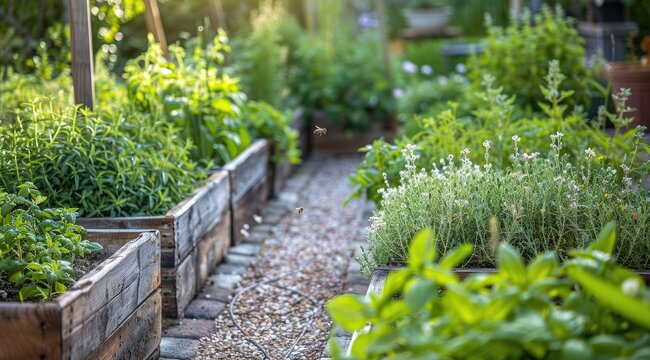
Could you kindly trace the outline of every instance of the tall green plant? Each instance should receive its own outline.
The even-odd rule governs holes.
[[[0,127],[0,187],[15,193],[18,186],[26,182],[33,182],[47,198],[45,206],[65,208],[76,205],[84,216],[115,216],[160,215],[189,195],[205,176],[187,157],[190,146],[188,142],[179,138],[178,132],[170,125],[133,112],[93,112],[70,106],[60,110],[53,109],[49,102],[35,102],[20,110],[15,121],[6,126]]]
[[[517,101],[524,106],[532,106],[543,99],[539,92],[548,63],[554,59],[559,61],[562,73],[571,75],[566,81],[565,86],[574,92],[574,96],[566,101],[571,105],[588,103],[590,87],[593,81],[590,74],[584,65],[586,58],[582,40],[574,26],[574,21],[567,17],[559,6],[554,11],[545,6],[540,13],[532,18],[528,12],[520,19],[513,19],[508,27],[504,28],[488,24],[488,34],[484,51],[480,54],[470,59],[468,74],[476,89],[480,88],[485,74],[491,74],[507,94],[517,94]]]
[[[227,36],[221,30],[209,45],[203,46],[200,36],[188,44],[186,49],[176,45],[169,46],[171,61],[165,59],[159,46],[150,39],[150,47],[146,53],[129,62],[125,69],[125,75],[130,101],[137,110],[169,123],[178,128],[185,139],[191,140],[194,146],[191,151],[191,158],[207,166],[212,163],[222,165],[240,153],[250,145],[252,140],[248,130],[241,122],[242,116],[241,108],[246,100],[246,95],[240,92],[237,80],[221,72],[220,66],[224,59],[224,52],[230,51]]]

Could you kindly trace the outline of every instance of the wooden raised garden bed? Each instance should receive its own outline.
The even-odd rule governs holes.
[[[138,232],[91,231],[87,237],[102,244],[105,252],[113,254],[80,279],[64,294],[47,303],[36,303],[0,302],[0,359],[147,359],[156,354],[160,343],[161,333],[160,253],[160,234],[154,231]]]
[[[232,237],[233,243],[236,243],[244,237],[242,233],[246,226],[244,225],[252,226],[254,223],[254,215],[259,215],[263,212],[269,192],[267,178],[269,169],[270,145],[267,140],[256,140],[248,149],[224,166],[223,170],[227,170],[229,174],[232,192],[230,198],[230,207],[232,215]]]
[[[157,229],[161,235],[161,260],[163,316],[175,318],[182,317],[184,311],[208,277],[210,270],[218,264],[226,253],[231,242],[230,185],[228,173],[224,171],[218,171],[211,175],[206,184],[195,191],[192,196],[178,204],[164,215],[156,216],[105,218],[80,218],[77,223],[87,228],[120,229]]]

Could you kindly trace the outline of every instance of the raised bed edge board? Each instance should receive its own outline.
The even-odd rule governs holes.
[[[230,203],[232,219],[232,242],[237,243],[242,237],[241,231],[244,224],[252,225],[253,221],[253,215],[263,210],[267,199],[267,178],[269,170],[269,163],[271,146],[267,140],[262,139],[256,141],[247,149],[226,165],[223,169],[228,171],[231,184],[231,194]]]
[[[223,171],[217,171],[210,176],[206,184],[196,189],[192,195],[175,206],[164,215],[158,216],[112,217],[80,218],[77,223],[87,228],[116,229],[153,229],[161,232],[161,246],[162,266],[172,268],[179,265],[198,244],[205,233],[212,229],[221,219],[221,215],[227,211],[229,207],[230,185],[227,173]]]
[[[227,171],[217,171],[210,176],[206,184],[197,189],[192,195],[161,216],[122,217],[110,218],[80,218],[78,224],[90,228],[133,229],[155,229],[161,232],[161,253],[163,312],[166,317],[179,318],[207,277],[205,264],[197,263],[201,261],[209,261],[211,265],[215,265],[224,257],[231,240],[231,230],[222,231],[224,226],[230,226],[230,178]]]
[[[366,294],[366,298],[370,298],[371,294],[380,295],[383,290],[388,274],[392,271],[402,269],[399,267],[378,267],[373,271],[369,285]],[[453,271],[462,279],[466,278],[474,274],[486,273],[487,274],[496,272],[496,268],[472,268],[460,269],[460,268]],[[350,356],[353,344],[360,332],[356,331],[353,334],[347,350],[347,355]],[[650,283],[650,271],[637,271],[636,273],[640,275],[644,279],[646,283]],[[368,332],[370,324],[364,327],[363,332]]]
[[[134,236],[108,258],[70,287],[66,293],[47,303],[0,303],[0,322],[3,334],[0,338],[0,355],[9,359],[83,359],[130,358],[124,354],[136,352],[144,357],[154,352],[159,346],[161,331],[160,269],[160,234],[156,231],[144,231]],[[127,238],[129,232],[122,232],[117,238]],[[137,351],[123,344],[137,345]],[[89,239],[103,241],[94,237],[91,230]],[[106,237],[111,232],[104,232],[99,237]]]

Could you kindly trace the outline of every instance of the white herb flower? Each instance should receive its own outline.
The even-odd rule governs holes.
[[[518,135],[514,135],[513,137],[512,135],[512,140],[516,143],[520,142],[521,140],[521,139]]]
[[[626,279],[621,285],[622,292],[629,296],[635,296],[638,294],[639,290],[639,283],[637,279],[633,278]]]
[[[406,73],[413,74],[417,72],[418,68],[416,64],[407,60],[402,63],[402,70]]]
[[[468,154],[469,156],[470,150],[468,148],[464,148],[461,152],[461,155],[466,158],[467,158]]]
[[[483,143],[483,145],[487,151],[488,150],[490,149],[491,142],[489,140],[485,140]]]
[[[590,159],[596,156],[596,153],[590,148],[589,148],[585,150],[585,157],[588,159]]]

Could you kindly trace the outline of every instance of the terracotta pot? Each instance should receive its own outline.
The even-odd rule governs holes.
[[[629,115],[634,116],[634,125],[643,125],[650,128],[650,66],[645,66],[638,63],[632,63],[627,62],[623,63],[615,63],[609,65],[608,71],[612,84],[612,92],[617,94],[620,88],[631,88],[632,95],[626,104],[636,110]]]

